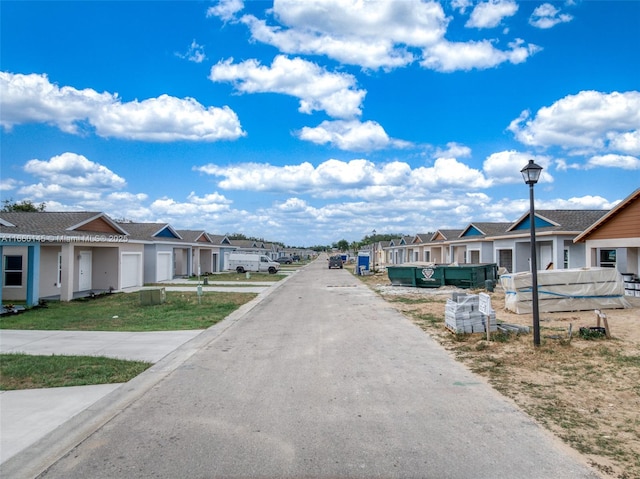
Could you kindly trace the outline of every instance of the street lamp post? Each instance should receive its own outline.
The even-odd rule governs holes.
[[[372,250],[373,255],[372,262],[372,272],[375,273],[375,261],[376,257],[375,250],[375,239],[376,231],[375,228],[372,232],[373,246]]]
[[[538,292],[537,269],[536,248],[535,225],[534,187],[540,176],[542,169],[539,165],[535,164],[533,160],[529,160],[529,163],[521,170],[525,183],[529,185],[530,201],[530,211],[529,215],[530,225],[530,232],[531,258],[530,262],[531,266],[532,282],[532,302],[533,320],[534,346],[540,346],[540,330],[539,315]]]

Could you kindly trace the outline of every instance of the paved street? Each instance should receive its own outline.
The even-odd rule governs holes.
[[[78,445],[41,475],[45,478],[384,478],[597,478],[578,457],[453,359],[428,336],[345,270],[328,270],[325,260],[319,260],[287,279],[260,302],[199,336],[189,344],[190,353],[177,352],[173,364],[159,364],[129,383],[112,404],[101,403],[93,420],[86,415],[56,431],[51,440],[77,435]],[[31,453],[32,459],[56,459],[42,443]]]

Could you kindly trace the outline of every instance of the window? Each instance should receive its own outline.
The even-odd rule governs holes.
[[[22,286],[22,272],[23,257],[21,256],[8,255],[4,257],[4,286],[12,286],[17,287]]]
[[[499,258],[498,266],[506,268],[508,272],[512,272],[512,250],[498,250],[498,260]]]
[[[563,265],[564,269],[568,269],[569,267],[569,251],[568,249],[564,249],[564,256]]]
[[[616,263],[616,250],[602,249],[600,252],[600,267],[615,267]]]

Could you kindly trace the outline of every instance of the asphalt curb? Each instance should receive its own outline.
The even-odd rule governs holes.
[[[144,372],[100,399],[22,451],[0,464],[0,476],[15,479],[32,479],[43,473],[47,468],[89,437],[97,430],[102,427],[127,408],[179,367],[198,351],[214,341],[233,326],[270,295],[283,286],[295,273],[287,276],[259,294],[256,298],[245,304],[219,322],[207,329],[166,356]]]

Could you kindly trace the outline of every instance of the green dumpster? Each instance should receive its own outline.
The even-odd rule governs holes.
[[[497,277],[497,267],[496,263],[451,265],[433,264],[414,264],[403,265],[387,267],[389,279],[393,285],[433,288],[444,286],[454,286],[467,289],[484,288],[487,280],[495,281]]]

